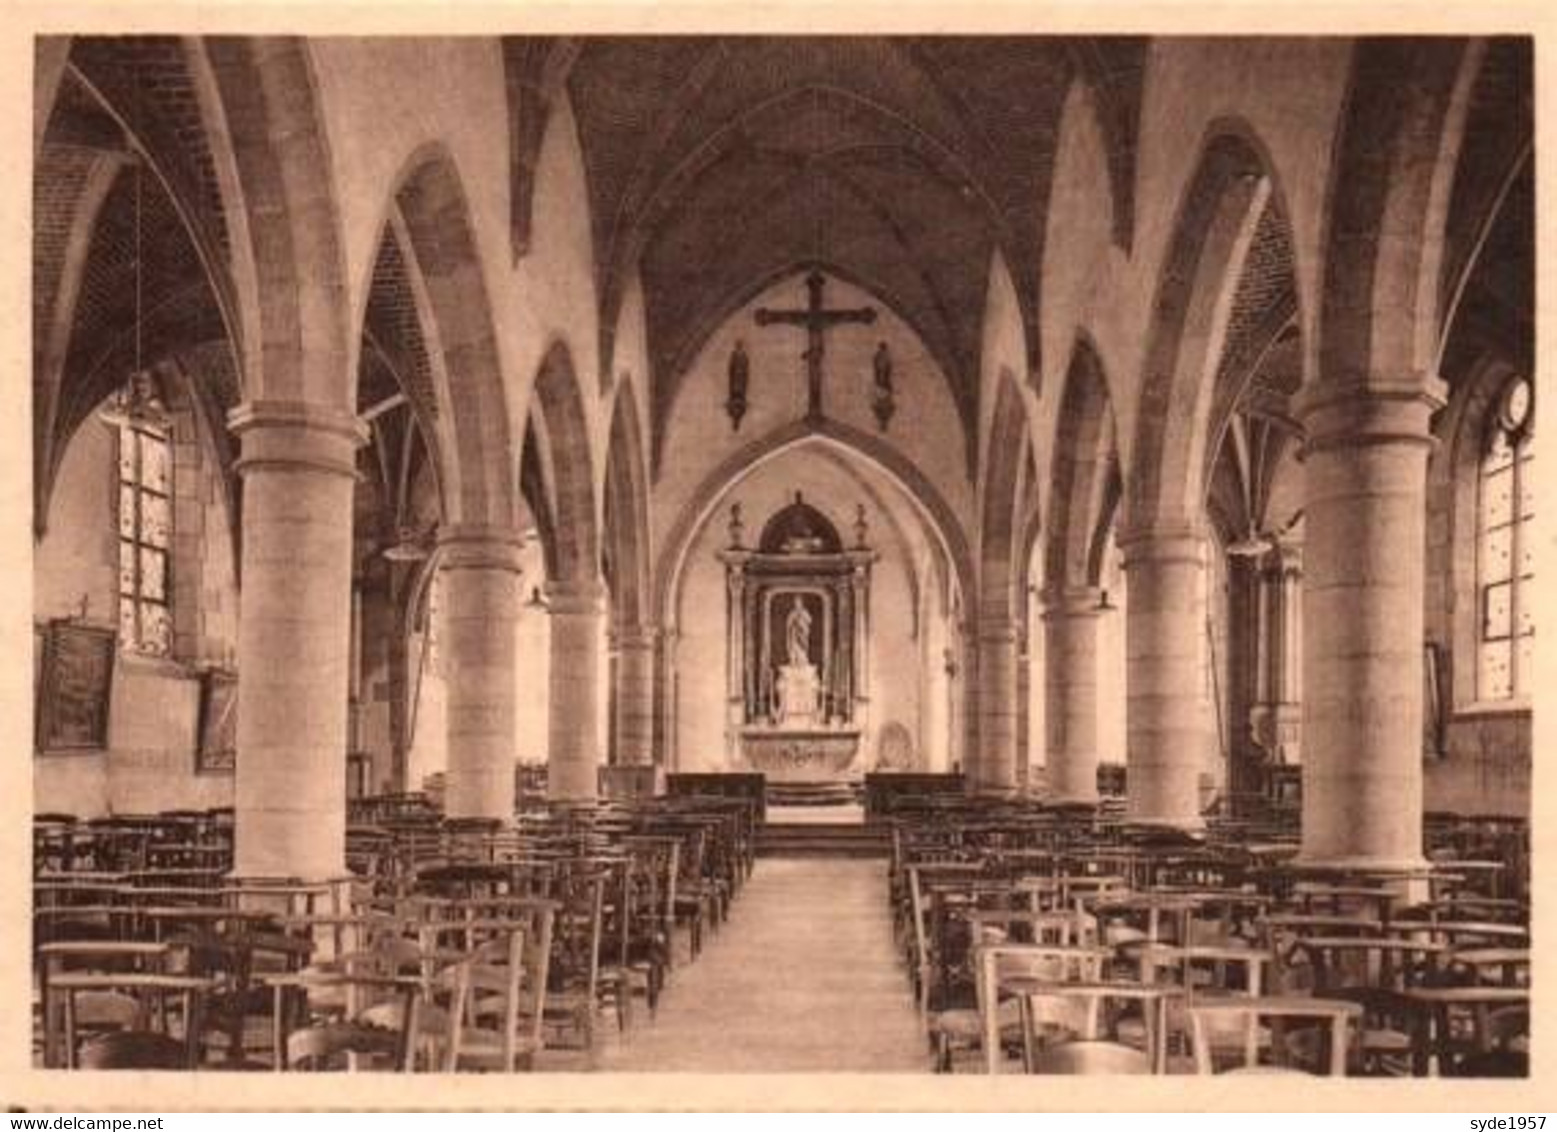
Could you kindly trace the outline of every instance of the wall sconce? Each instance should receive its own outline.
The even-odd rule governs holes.
[[[1096,609],[1100,612],[1110,612],[1115,610],[1116,608],[1111,602],[1108,589],[1101,589]]]
[[[428,558],[437,526],[433,525],[420,532],[410,527],[403,527],[399,529],[397,541],[383,548],[382,555],[388,561],[401,563],[418,561]]]
[[[524,608],[549,612],[549,603],[542,593],[540,586],[532,586],[531,593],[525,604]]]

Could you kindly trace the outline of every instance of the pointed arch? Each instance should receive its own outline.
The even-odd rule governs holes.
[[[583,396],[570,350],[559,340],[545,352],[534,386],[535,407],[539,412],[546,442],[543,463],[552,506],[555,552],[551,580],[558,583],[581,584],[597,581],[600,567],[600,537],[594,491],[594,460]]]
[[[551,493],[543,466],[541,441],[533,419],[527,423],[521,456],[519,475],[520,491],[534,525],[541,551],[543,568],[547,579],[559,578],[559,565],[556,520],[551,502]]]
[[[1043,573],[1045,587],[1054,591],[1097,584],[1099,561],[1094,552],[1095,533],[1109,508],[1110,484],[1117,479],[1118,456],[1112,405],[1100,356],[1089,338],[1078,334],[1065,380],[1060,406],[1052,462],[1050,507]]]
[[[611,607],[612,624],[618,628],[639,628],[647,622],[649,613],[651,563],[645,454],[632,379],[626,376],[618,384],[612,412],[606,460],[604,514],[608,554],[612,566]]]
[[[949,565],[954,583],[960,593],[971,594],[975,576],[972,552],[964,529],[954,510],[917,466],[880,438],[829,418],[816,423],[797,421],[778,428],[731,454],[703,478],[674,522],[654,559],[652,608],[660,617],[660,625],[669,626],[674,622],[673,605],[688,551],[716,503],[730,484],[750,470],[807,441],[818,439],[867,460],[899,485],[925,518],[927,529],[933,532]]]
[[[1455,37],[1423,38],[1382,37],[1362,39],[1355,45],[1347,98],[1329,184],[1323,287],[1313,371],[1326,385],[1364,385],[1381,379],[1411,383],[1435,377],[1443,312],[1450,303],[1442,284],[1446,231],[1455,172],[1475,83],[1487,43]]]
[[[300,37],[221,37],[205,40],[226,126],[244,221],[237,229],[247,235],[254,274],[253,292],[239,297],[244,333],[244,388],[248,400],[325,405],[349,414],[353,407],[356,378],[349,368],[350,347],[345,266],[332,165],[313,65],[305,40]]]
[[[1015,560],[1018,487],[1021,472],[1023,447],[1028,432],[1026,408],[1015,377],[1007,370],[1002,370],[993,409],[981,488],[978,610],[982,618],[998,620],[1014,619],[1022,606],[1018,599],[1023,583],[1021,564]]]
[[[567,77],[584,44],[572,37],[504,36],[502,46],[508,117],[511,253],[515,261],[524,256],[531,247],[534,196],[541,150],[553,103],[564,94]]]
[[[1198,516],[1216,374],[1223,353],[1234,297],[1262,215],[1271,203],[1287,214],[1264,147],[1252,129],[1237,119],[1220,119],[1209,126],[1195,173],[1188,183],[1160,273],[1147,341],[1126,493],[1128,527],[1139,531],[1162,525],[1193,527]]]
[[[453,487],[446,494],[449,523],[509,530],[517,524],[516,463],[492,308],[464,188],[453,158],[440,143],[424,147],[410,158],[392,196],[392,208],[382,239],[397,241],[417,286],[413,287],[425,344],[434,360],[434,399],[447,433],[433,449],[440,454],[441,480]]]

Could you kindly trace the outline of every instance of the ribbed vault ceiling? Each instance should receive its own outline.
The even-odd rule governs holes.
[[[1031,350],[1036,350],[1038,269],[1061,107],[1072,80],[1084,76],[1098,101],[1126,233],[1144,39],[610,37],[574,40],[510,39],[504,45],[517,122],[534,121],[565,88],[577,118],[588,183],[606,351],[630,271],[641,271],[656,375],[655,428],[661,428],[681,377],[722,319],[777,278],[813,264],[871,290],[916,329],[948,378],[966,430],[976,421],[978,356],[991,253],[1000,250],[1017,286]],[[534,164],[540,137],[516,124],[516,223],[521,227]]]

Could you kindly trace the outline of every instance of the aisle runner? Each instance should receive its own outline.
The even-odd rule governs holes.
[[[928,1072],[930,1060],[903,969],[894,954],[887,895],[886,862],[877,860],[763,859],[739,896],[720,933],[706,938],[704,951],[695,965],[679,967],[652,1023],[640,1001],[635,1010],[635,1028],[625,1041],[602,1050],[597,1067],[609,1071],[776,1072]]]

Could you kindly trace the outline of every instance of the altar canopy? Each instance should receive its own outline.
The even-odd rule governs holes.
[[[846,547],[834,524],[796,492],[793,502],[769,517],[755,548],[745,547],[738,503],[732,510],[729,547],[719,553],[727,578],[729,745],[742,765],[780,779],[803,780],[859,776],[860,736],[868,725],[869,604],[871,568],[878,555],[868,545],[869,529],[861,507],[852,546]]]

